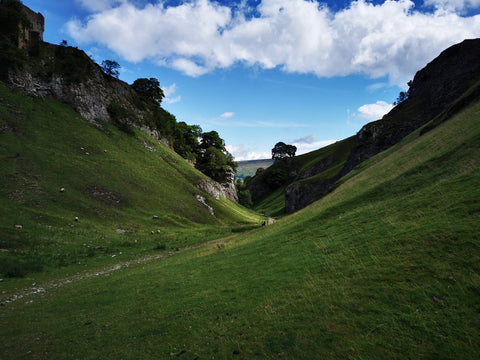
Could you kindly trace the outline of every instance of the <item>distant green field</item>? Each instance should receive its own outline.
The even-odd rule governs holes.
[[[480,101],[463,111],[422,136],[417,130],[395,146],[362,164],[345,178],[332,193],[310,206],[271,225],[228,236],[218,234],[218,240],[201,245],[186,238],[183,243],[194,247],[142,257],[129,263],[109,253],[111,264],[102,268],[88,265],[71,273],[34,273],[23,279],[6,279],[1,284],[4,306],[0,307],[0,359],[37,358],[134,359],[478,359],[480,355],[480,121]],[[81,230],[85,239],[100,239],[106,234],[110,220],[97,223],[87,206],[83,214],[89,222],[76,224],[48,214],[62,200],[57,190],[65,181],[57,180],[48,200],[41,200],[35,178],[24,175],[24,192],[11,190],[7,193],[29,202],[1,214],[12,229],[7,238],[11,241],[24,241],[25,246],[35,240],[12,228],[18,218],[37,228],[44,227],[44,233],[53,232],[46,225],[64,229],[61,236],[53,237],[54,244],[70,241],[69,231],[75,234]],[[101,153],[107,144],[110,155],[136,139],[123,140],[111,129],[118,142],[103,143],[92,156],[108,156]],[[155,208],[147,205],[140,224],[138,232],[148,232],[149,216]],[[123,226],[126,213],[135,213],[127,207],[118,211],[118,224]],[[178,226],[194,237],[195,230],[178,219]],[[167,242],[169,234],[180,236],[178,232],[168,232],[157,239]],[[119,178],[130,177],[123,167],[117,174]],[[79,165],[82,155],[67,154]],[[8,155],[3,155],[4,163],[12,167]],[[144,152],[141,148],[128,147],[129,151]],[[120,244],[122,240],[111,237],[111,243]],[[97,130],[90,130],[85,136],[94,136]],[[69,134],[73,141],[79,134]],[[64,216],[70,220],[74,211]],[[130,242],[136,237],[127,235]],[[43,201],[38,209],[36,201]],[[43,241],[52,241],[45,235]]]
[[[257,160],[239,161],[238,163],[238,167],[237,171],[235,175],[236,178],[244,179],[248,176],[254,176],[256,172],[259,168],[266,168],[270,166],[273,162],[273,160],[271,159],[265,159],[261,160]]]

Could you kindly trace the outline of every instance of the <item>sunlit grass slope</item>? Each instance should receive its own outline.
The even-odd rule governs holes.
[[[391,149],[373,158],[349,175],[336,190],[320,201],[269,226],[219,240],[215,243],[113,272],[68,283],[66,279],[36,284],[36,288],[44,286],[45,291],[13,301],[0,309],[0,357],[7,359],[25,358],[140,359],[266,359],[478,359],[480,355],[480,121],[480,106],[478,102],[424,135],[418,130]],[[6,291],[2,296],[9,299],[24,292],[20,289]]]
[[[181,247],[216,237],[244,223],[260,223],[261,218],[229,201],[217,200],[195,187],[204,176],[171,150],[138,131],[133,134],[127,134],[108,124],[91,125],[68,107],[50,99],[34,98],[12,92],[0,82],[0,250],[0,277],[19,276],[46,267],[81,263],[119,252],[135,254],[156,249],[167,249]],[[204,196],[216,215],[211,215],[208,209],[194,197],[198,194]]]

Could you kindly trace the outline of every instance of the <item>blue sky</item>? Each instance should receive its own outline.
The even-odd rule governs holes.
[[[58,44],[63,40],[84,50],[98,63],[106,59],[117,61],[122,66],[120,78],[131,84],[136,78],[157,77],[166,95],[162,105],[180,121],[201,126],[204,131],[216,130],[225,141],[228,149],[237,160],[270,158],[273,145],[279,141],[297,145],[298,153],[311,151],[354,134],[366,123],[377,119],[390,110],[398,94],[419,70],[446,48],[467,38],[480,38],[480,0],[368,1],[331,0],[327,1],[303,0],[70,0],[23,0],[24,4],[46,16],[45,41]]]

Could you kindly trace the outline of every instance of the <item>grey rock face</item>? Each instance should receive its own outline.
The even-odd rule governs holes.
[[[234,174],[231,168],[225,181],[221,183],[216,182],[210,179],[202,179],[197,185],[198,188],[214,197],[218,200],[222,196],[233,201],[238,202],[238,198],[234,183]]]
[[[380,120],[372,122],[364,126],[355,136],[355,145],[351,151],[341,171],[334,177],[329,180],[315,181],[307,181],[306,178],[329,167],[329,162],[320,163],[318,169],[309,170],[307,174],[286,187],[285,194],[285,209],[287,213],[301,209],[317,199],[325,195],[333,189],[336,181],[354,169],[357,165],[396,144],[413,131],[421,127],[440,114],[446,112],[451,116],[480,94],[473,93],[454,106],[451,105],[480,79],[480,39],[466,40],[445,50],[437,57],[416,74],[410,86],[408,99],[399,104]],[[255,186],[254,190],[262,195],[268,191],[262,184],[257,185],[254,178],[252,182]]]
[[[380,120],[367,124],[357,133],[356,138],[357,145],[350,155],[344,168],[341,172],[342,176],[351,171],[355,166],[397,143],[407,135],[416,129],[422,126],[444,111],[470,87],[480,78],[480,39],[466,40],[445,50],[437,57],[416,74],[410,85],[408,99],[395,107]]]

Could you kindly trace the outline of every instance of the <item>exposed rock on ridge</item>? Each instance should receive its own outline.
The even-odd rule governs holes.
[[[138,128],[154,138],[160,141],[158,132],[149,128],[143,121],[147,114],[147,110],[141,110],[136,105],[138,97],[133,89],[127,83],[107,75],[83,51],[73,48],[43,43],[43,50],[46,55],[37,59],[31,59],[31,63],[38,62],[35,66],[44,70],[42,71],[27,68],[21,69],[11,69],[8,74],[8,81],[13,85],[32,95],[46,97],[52,97],[75,109],[80,115],[90,122],[96,124],[98,120],[112,123],[112,119],[107,108],[113,103],[119,104],[135,116],[128,119],[129,124]],[[59,64],[61,56],[66,57],[72,57],[78,62],[72,65],[68,72]],[[88,75],[76,77],[72,82],[71,77],[75,77],[75,71],[84,71]],[[76,64],[80,69],[73,68]]]
[[[355,143],[343,167],[337,175],[326,180],[310,181],[300,178],[285,188],[285,209],[287,213],[296,211],[325,195],[333,189],[336,181],[354,169],[357,165],[394,145],[413,131],[424,125],[444,112],[448,112],[447,118],[455,113],[480,95],[476,93],[470,95],[467,100],[454,106],[451,105],[472,86],[480,80],[480,39],[464,41],[445,50],[424,68],[417,72],[413,80],[410,84],[408,99],[398,105],[380,120],[372,122],[364,126],[355,136]]]
[[[356,135],[356,145],[341,172],[342,176],[348,173],[357,165],[382,151],[387,149],[397,143],[414,130],[425,124],[444,111],[459,97],[480,79],[480,39],[466,40],[445,50],[424,68],[417,72],[409,88],[409,96],[407,100],[398,105],[380,120],[365,125]]]

